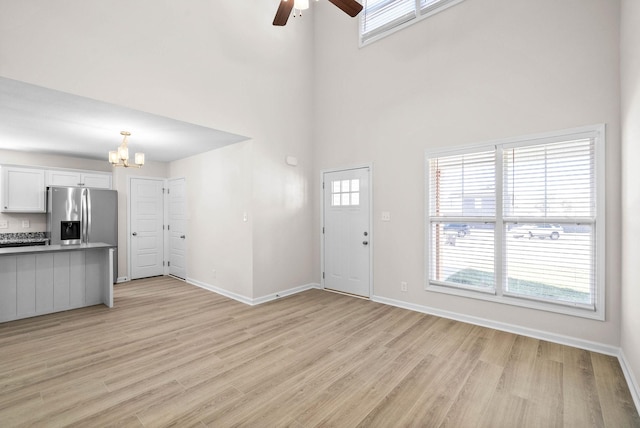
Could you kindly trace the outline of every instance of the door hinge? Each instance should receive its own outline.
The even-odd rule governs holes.
[[[322,186],[323,190],[325,188],[325,184],[323,181]]]
[[[167,230],[170,230],[170,225],[167,225]]]
[[[322,272],[322,277],[324,280],[325,276],[325,272]]]
[[[168,261],[167,264],[168,267],[170,267],[170,261]]]
[[[324,235],[325,231],[325,227],[322,227],[322,232]]]
[[[163,261],[163,266],[165,266],[165,261]]]

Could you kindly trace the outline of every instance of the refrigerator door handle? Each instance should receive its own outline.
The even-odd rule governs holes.
[[[90,205],[89,196],[87,190],[83,188],[81,191],[81,205],[82,203],[81,212],[81,243],[87,243],[90,229]]]

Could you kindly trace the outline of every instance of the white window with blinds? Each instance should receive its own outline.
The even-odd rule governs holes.
[[[426,244],[427,289],[604,320],[604,125],[600,125],[536,136],[529,136],[456,151],[426,152],[427,223]]]
[[[360,42],[361,46],[385,36],[404,27],[434,14],[464,0],[365,0],[363,3],[363,10],[360,14]]]

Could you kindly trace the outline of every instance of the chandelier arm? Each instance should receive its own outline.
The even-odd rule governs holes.
[[[120,167],[129,168],[129,167],[140,168],[144,165],[144,153],[135,153],[134,165],[129,163],[128,138],[131,134],[130,132],[126,131],[121,131],[120,133],[123,137],[122,143],[118,147],[116,151],[110,151],[108,156],[109,162],[112,166],[116,167]]]

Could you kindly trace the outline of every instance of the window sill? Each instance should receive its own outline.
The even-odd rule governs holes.
[[[531,309],[596,320],[601,321],[605,320],[604,309],[594,310],[560,304],[549,303],[517,297],[501,296],[489,293],[479,291],[455,288],[428,283],[424,291],[433,292],[486,301]]]

